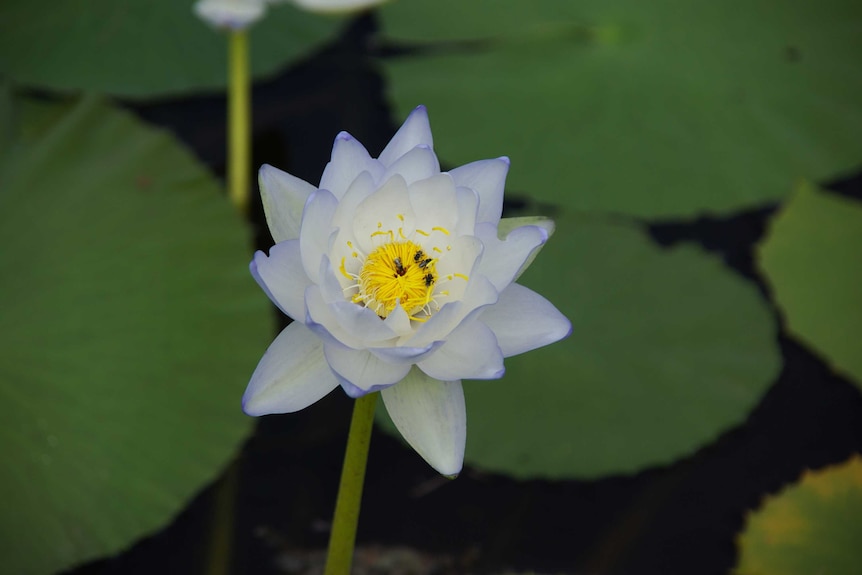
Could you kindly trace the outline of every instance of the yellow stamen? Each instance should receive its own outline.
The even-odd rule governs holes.
[[[414,257],[422,247],[407,239],[406,241],[390,241],[378,247],[368,255],[359,273],[359,296],[366,306],[385,319],[399,303],[412,319],[422,321],[415,316],[432,300],[434,285],[437,276],[435,259],[421,267]]]
[[[339,270],[345,277],[349,279],[353,279],[351,275],[346,271],[345,264],[345,257],[342,257],[340,263]]]

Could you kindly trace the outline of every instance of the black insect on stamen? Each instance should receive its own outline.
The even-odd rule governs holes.
[[[424,256],[424,252],[421,250],[417,250],[413,258],[414,262],[419,262],[422,258]]]
[[[393,261],[395,265],[396,277],[400,276],[404,276],[406,272],[405,268],[403,266],[402,261],[399,257],[395,257]]]
[[[424,269],[429,264],[433,261],[433,258],[428,258],[418,263],[420,269]]]
[[[430,287],[434,282],[434,278],[433,274],[429,273],[428,274],[424,276],[424,279],[426,287]]]

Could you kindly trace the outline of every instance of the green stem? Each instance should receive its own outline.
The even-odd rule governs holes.
[[[229,77],[228,114],[229,126],[228,161],[229,196],[234,205],[243,213],[247,213],[249,204],[250,142],[250,90],[248,36],[244,29],[229,32]]]
[[[349,575],[351,568],[367,459],[370,443],[374,414],[378,393],[374,392],[358,398],[355,402],[335,510],[324,575]]]
[[[214,486],[214,499],[212,507],[211,529],[207,562],[206,575],[227,575],[230,571],[232,556],[233,530],[235,522],[235,508],[240,462],[234,458],[221,479]]]

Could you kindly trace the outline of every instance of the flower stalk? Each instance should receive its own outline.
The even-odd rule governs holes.
[[[356,399],[350,426],[329,544],[324,575],[349,575],[352,562],[367,460],[378,393],[373,392]]]
[[[232,202],[242,214],[248,213],[249,203],[250,140],[250,88],[248,35],[245,29],[229,31],[228,53],[229,79],[228,110],[229,138],[228,143],[228,169],[229,195]]]

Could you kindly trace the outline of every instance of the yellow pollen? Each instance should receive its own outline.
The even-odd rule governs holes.
[[[390,241],[374,249],[367,257],[359,273],[359,293],[352,297],[352,301],[363,303],[384,319],[395,308],[398,300],[411,319],[431,302],[435,283],[438,277],[436,270],[436,259],[423,260],[421,255],[417,256],[422,250],[421,246],[411,241]],[[341,270],[347,276],[342,259]]]

